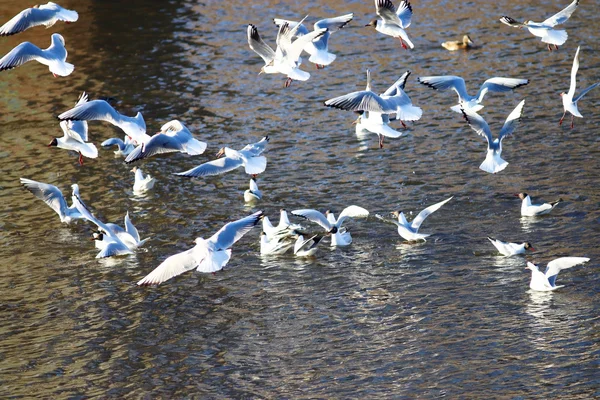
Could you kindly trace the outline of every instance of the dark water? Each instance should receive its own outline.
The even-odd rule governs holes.
[[[559,92],[568,90],[572,58],[578,45],[582,46],[577,87],[587,87],[600,77],[597,22],[598,3],[583,2],[566,25],[570,40],[556,52],[549,53],[537,38],[496,21],[502,15],[540,21],[568,4],[549,2],[522,4],[502,0],[498,2],[414,2],[414,21],[408,32],[416,46],[413,51],[402,50],[397,41],[362,27],[373,17],[373,2],[240,2],[131,1],[127,3],[71,0],[61,4],[80,11],[78,23],[35,28],[16,36],[0,39],[0,55],[26,40],[47,48],[51,31],[63,33],[75,73],[55,80],[45,67],[34,63],[0,74],[0,201],[0,396],[12,398],[184,398],[587,398],[600,397],[599,254],[599,91],[589,93],[579,106],[583,116],[572,130],[556,125],[562,113]],[[355,241],[349,248],[330,250],[327,240],[315,259],[298,260],[291,256],[260,258],[258,227],[234,247],[229,267],[213,276],[190,272],[155,288],[139,288],[134,284],[169,255],[191,247],[195,237],[212,235],[223,223],[261,209],[276,221],[279,207],[340,210],[353,203],[380,214],[399,209],[413,214],[450,196],[455,198],[423,223],[422,231],[433,234],[425,244],[405,245],[392,227],[371,218],[348,223]],[[127,115],[142,111],[150,133],[177,117],[210,146],[206,154],[195,157],[177,154],[155,157],[139,165],[158,179],[155,189],[142,198],[132,195],[133,173],[112,152],[100,149],[100,157],[77,166],[77,156],[45,145],[61,131],[54,116],[72,107],[83,89],[92,95],[118,98],[118,109]],[[331,47],[339,58],[322,72],[305,62],[312,79],[283,90],[284,76],[257,76],[263,61],[246,46],[246,24],[255,23],[267,42],[274,45],[276,33],[271,17],[332,16],[354,11],[356,20],[332,38]],[[531,84],[513,93],[488,96],[482,113],[495,133],[519,100],[526,98],[524,117],[514,136],[504,141],[504,157],[511,165],[497,176],[479,171],[486,145],[450,108],[456,96],[435,92],[416,83],[417,75],[464,75],[470,93],[489,76],[529,77]],[[413,72],[406,90],[425,115],[400,138],[389,140],[381,151],[374,136],[359,141],[353,132],[353,114],[324,108],[321,101],[365,86],[365,68],[372,68],[375,88],[381,92],[408,68]],[[118,223],[127,210],[148,244],[134,256],[98,261],[85,223],[61,225],[55,213],[18,185],[20,176],[51,183],[68,193],[70,183],[79,183],[83,199],[105,220]],[[258,181],[266,197],[255,207],[244,206],[242,195],[249,180],[241,170],[205,180],[186,180],[170,175],[207,161],[223,144],[238,148],[267,134],[273,138],[266,153],[269,165]],[[525,258],[500,258],[484,237],[491,235],[511,241],[531,241],[537,251],[526,258],[540,264],[565,255],[591,257],[589,264],[563,272],[558,280],[567,287],[550,294],[529,292]],[[520,201],[512,195],[525,190],[536,200],[565,199],[549,216],[531,220],[519,219]],[[468,53],[449,53],[439,44],[468,32],[479,48]],[[97,144],[122,132],[106,124],[90,123],[90,137]],[[23,1],[7,0],[0,5],[2,22],[24,8]]]

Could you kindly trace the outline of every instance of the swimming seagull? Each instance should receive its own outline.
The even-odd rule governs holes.
[[[251,178],[249,182],[249,189],[247,189],[244,193],[244,199],[246,203],[248,203],[256,201],[261,199],[262,198],[262,194],[258,187],[258,186],[255,179]]]
[[[194,269],[200,272],[209,273],[221,270],[228,262],[231,256],[231,247],[257,224],[263,215],[263,211],[259,211],[251,215],[233,222],[229,222],[216,233],[208,239],[196,238],[195,241],[196,245],[192,248],[183,252],[170,256],[149,274],[138,282],[137,285],[142,286],[157,285],[185,272]]]
[[[66,9],[53,2],[49,2],[46,4],[33,6],[22,11],[0,27],[0,36],[7,36],[16,34],[35,26],[44,25],[48,28],[54,25],[57,21],[74,22],[78,20],[78,12]]]
[[[174,175],[189,177],[199,177],[223,174],[240,167],[244,166],[246,173],[254,176],[261,173],[266,169],[267,161],[266,157],[260,155],[264,150],[269,140],[269,136],[265,136],[262,140],[256,143],[247,145],[239,151],[237,151],[227,147],[221,148],[217,154],[217,159],[200,165],[187,171],[176,173]]]
[[[307,81],[311,75],[307,72],[299,69],[301,61],[300,56],[305,46],[309,43],[325,34],[326,29],[319,29],[299,37],[292,43],[292,37],[295,36],[304,19],[293,28],[285,21],[279,28],[277,39],[277,47],[275,51],[263,41],[258,32],[258,29],[252,24],[248,25],[247,32],[249,47],[263,59],[265,63],[259,74],[265,73],[269,74],[280,73],[288,76],[283,86],[288,88],[293,80]]]
[[[139,167],[135,167],[130,171],[135,173],[135,178],[134,182],[133,189],[134,194],[140,194],[145,192],[153,188],[155,183],[156,179],[148,174],[144,176],[142,171]]]
[[[357,131],[365,129],[378,135],[380,148],[383,148],[383,137],[389,137],[396,138],[403,134],[389,127],[390,119],[389,114],[395,114],[395,119],[399,119],[404,127],[407,128],[402,120],[412,121],[420,119],[422,115],[422,111],[419,107],[413,106],[411,101],[407,94],[403,91],[407,79],[411,72],[407,71],[391,86],[382,94],[378,95],[372,91],[370,70],[367,68],[367,82],[366,89],[362,91],[358,91],[324,101],[324,105],[335,108],[362,113],[355,123],[361,125],[357,127]]]
[[[59,215],[61,222],[69,224],[71,222],[76,219],[82,219],[84,218],[76,208],[74,204],[69,207],[61,191],[56,186],[49,184],[40,182],[25,178],[20,178],[20,181],[30,192],[43,201]],[[79,195],[79,188],[77,184],[71,185],[73,198],[77,195]]]
[[[501,158],[502,148],[502,140],[507,136],[513,133],[519,120],[520,120],[525,100],[523,100],[517,106],[508,116],[497,138],[493,139],[491,131],[485,120],[478,114],[470,110],[462,110],[464,118],[472,129],[479,135],[485,137],[488,144],[486,158],[479,167],[482,170],[489,173],[496,173],[501,171],[507,167],[508,163]]]
[[[412,49],[414,46],[404,30],[410,26],[413,12],[410,2],[406,0],[401,1],[397,10],[394,5],[390,0],[375,0],[376,13],[381,17],[381,20],[374,19],[365,26],[372,26],[379,32],[399,39],[403,48],[408,49],[404,42]]]
[[[140,240],[139,234],[137,230],[131,222],[127,213],[125,219],[125,223],[126,229],[124,233],[122,229],[114,229],[115,224],[108,225],[97,219],[82,202],[78,195],[73,195],[73,202],[74,205],[83,217],[97,226],[100,233],[93,236],[96,243],[96,247],[102,249],[95,258],[101,258],[124,255],[133,254],[135,249],[144,244],[146,240]]]
[[[132,141],[126,134],[123,141],[119,138],[112,138],[108,139],[101,143],[101,146],[107,148],[114,145],[118,146],[118,149],[114,153],[115,155],[120,156],[126,156],[134,150],[136,146],[131,142]]]
[[[507,92],[530,83],[528,79],[522,79],[498,77],[491,78],[485,81],[480,88],[476,96],[472,96],[468,95],[464,79],[457,76],[428,76],[417,78],[417,81],[436,90],[444,91],[452,88],[458,95],[459,100],[459,104],[450,108],[455,112],[462,113],[461,108],[465,109],[469,109],[474,112],[478,112],[484,107],[481,103],[488,92]]]
[[[566,30],[553,30],[554,27],[567,21],[573,13],[577,7],[579,0],[574,0],[571,4],[561,11],[540,23],[534,22],[529,20],[522,23],[517,22],[515,19],[507,16],[502,16],[500,19],[501,22],[512,27],[527,29],[535,36],[540,37],[542,42],[547,43],[548,50],[553,51],[550,45],[554,45],[557,50],[559,45],[561,45],[565,43],[568,37]]]
[[[526,193],[520,193],[516,195],[522,200],[521,211],[521,216],[528,216],[528,217],[541,215],[549,213],[557,204],[563,201],[561,198],[553,202],[533,205],[530,196]]]
[[[335,60],[336,55],[328,52],[328,40],[332,33],[345,27],[353,18],[353,13],[344,15],[320,20],[314,24],[314,30],[326,29],[326,32],[318,38],[305,44],[303,50],[311,55],[309,61],[315,64],[318,70],[330,64]],[[291,28],[295,28],[298,22],[275,18],[274,23],[278,26],[288,23]],[[301,23],[297,30],[297,36],[300,37],[304,35],[309,34],[309,30]]]
[[[268,217],[266,216],[263,217],[263,232],[267,235],[267,239],[270,240],[280,238],[297,237],[297,230],[301,230],[303,226],[296,224],[292,224],[289,219],[287,213],[286,209],[281,209],[279,222],[277,226],[273,226]]]
[[[591,259],[584,257],[562,257],[552,261],[547,264],[547,268],[543,274],[537,266],[530,262],[527,262],[527,269],[531,270],[532,274],[530,284],[530,289],[537,291],[552,291],[565,286],[564,285],[556,286],[555,282],[558,275],[561,270],[570,268],[576,265],[588,262]]]
[[[299,235],[294,245],[294,254],[298,257],[313,257],[317,250],[317,247],[321,240],[325,236],[321,235],[315,235],[305,240],[303,235]]]
[[[29,42],[24,42],[13,48],[10,52],[0,59],[0,71],[2,71],[15,68],[27,62],[34,60],[49,67],[50,72],[55,76],[68,76],[74,71],[74,65],[66,62],[67,54],[64,38],[59,34],[56,33],[51,35],[51,45],[46,49],[42,49]]]
[[[205,152],[207,144],[194,138],[192,134],[184,124],[177,120],[173,120],[166,123],[161,127],[160,131],[154,135],[147,141],[142,143],[125,158],[124,163],[129,163],[158,154],[177,152],[185,153],[191,155],[199,155]]]
[[[398,211],[393,212],[392,215],[398,218],[398,221],[387,219],[376,213],[377,218],[385,222],[390,222],[396,225],[400,236],[409,241],[425,240],[431,234],[422,234],[418,233],[420,226],[427,217],[453,198],[453,195],[452,197],[428,207],[421,211],[414,219],[411,224],[409,223],[403,213]]]
[[[285,253],[294,246],[295,242],[291,237],[277,237],[269,238],[265,232],[261,232],[260,253],[262,255],[280,255]]]
[[[575,127],[574,126],[574,117],[576,116],[582,118],[582,116],[579,112],[577,102],[588,92],[600,84],[600,81],[590,86],[585,89],[574,99],[573,97],[575,93],[576,85],[576,77],[579,67],[579,61],[578,59],[580,47],[578,47],[575,55],[571,72],[571,78],[570,87],[568,93],[563,92],[560,94],[562,99],[564,110],[563,115],[559,121],[559,125],[561,126],[567,112],[567,111],[572,114],[571,128]]]
[[[93,143],[86,143],[88,139],[88,127],[86,121],[61,121],[60,126],[63,131],[63,137],[55,138],[54,137],[47,147],[55,146],[63,149],[75,151],[79,153],[79,164],[83,166],[83,156],[90,158],[98,158],[98,151]],[[88,96],[84,91],[75,106],[88,102]]]
[[[486,237],[498,251],[498,252],[507,257],[514,255],[523,254],[527,251],[525,250],[536,251],[529,242],[524,242],[520,244],[508,242],[504,242],[500,240],[490,237]]]
[[[325,215],[318,211],[313,209],[301,209],[292,211],[292,214],[305,218],[320,225],[328,234],[329,232],[332,236],[331,246],[346,246],[351,244],[352,240],[349,232],[345,230],[342,226],[344,222],[347,218],[357,218],[366,217],[369,215],[369,211],[361,207],[352,205],[345,208],[340,214],[338,219],[328,210]]]
[[[142,115],[139,111],[135,117],[131,117],[125,116],[119,113],[105,100],[94,100],[79,105],[57,116],[59,120],[76,121],[93,121],[95,120],[108,122],[122,129],[126,135],[139,144],[149,141],[151,137],[146,134],[146,125]]]

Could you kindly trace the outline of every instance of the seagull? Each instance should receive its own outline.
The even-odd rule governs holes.
[[[277,226],[273,226],[268,217],[266,216],[263,217],[263,231],[267,236],[267,240],[295,237],[297,236],[297,231],[302,229],[302,226],[296,224],[292,224],[289,219],[287,213],[286,209],[281,209],[279,222]]]
[[[142,171],[139,167],[135,167],[130,171],[135,173],[135,179],[133,189],[134,194],[140,194],[145,192],[153,188],[155,183],[156,179],[152,177],[148,174],[149,175],[144,176]]]
[[[414,219],[411,224],[409,223],[403,213],[398,211],[393,212],[392,215],[398,218],[398,221],[392,220],[391,221],[377,214],[376,215],[377,218],[385,222],[390,222],[397,225],[399,235],[409,241],[425,240],[431,234],[422,234],[418,233],[420,226],[427,217],[453,198],[453,195],[452,197],[428,207],[421,211]]]
[[[199,155],[205,152],[207,144],[194,138],[192,134],[187,127],[177,120],[173,120],[166,123],[161,127],[160,131],[153,136],[147,141],[141,144],[127,156],[124,162],[128,164],[141,159],[164,153],[177,152],[185,153],[191,155]]]
[[[305,240],[303,235],[299,235],[294,245],[294,254],[298,257],[312,257],[316,253],[318,245],[323,237],[322,235],[315,235]]]
[[[320,20],[314,24],[314,31],[318,31],[326,28],[326,32],[318,38],[305,44],[303,50],[311,55],[309,61],[315,64],[317,69],[321,69],[330,64],[335,60],[336,56],[328,51],[328,40],[332,33],[345,27],[353,18],[353,13],[344,15]],[[296,28],[298,22],[275,18],[274,23],[279,27],[285,23],[289,24],[290,28]],[[301,23],[297,30],[296,36],[300,37],[304,35],[309,34],[309,30]]]
[[[525,100],[522,100],[517,106],[508,116],[499,134],[497,139],[493,139],[491,131],[485,120],[478,114],[468,109],[462,111],[465,119],[469,125],[477,134],[485,137],[488,143],[486,158],[479,167],[482,170],[489,173],[496,173],[502,171],[507,167],[508,163],[501,158],[502,148],[502,140],[507,136],[513,133],[519,120],[520,120]]]
[[[261,141],[246,146],[238,151],[232,149],[227,147],[221,148],[217,154],[217,159],[200,165],[187,171],[176,173],[174,175],[189,177],[199,177],[223,174],[240,167],[244,166],[246,173],[255,176],[261,173],[266,169],[267,161],[266,157],[260,155],[264,150],[269,140],[269,136],[265,136]],[[223,158],[218,158],[224,156]]]
[[[570,87],[568,93],[564,93],[564,92],[560,94],[562,99],[564,110],[563,115],[559,121],[559,125],[561,126],[567,112],[567,111],[572,114],[571,128],[575,127],[574,126],[574,117],[576,116],[582,118],[582,116],[579,112],[577,102],[588,92],[600,84],[600,81],[590,86],[585,89],[574,99],[573,97],[575,93],[576,85],[576,77],[579,67],[579,61],[578,59],[580,47],[578,47],[575,55],[571,72],[571,80]]]
[[[564,201],[560,198],[553,202],[533,205],[530,196],[526,193],[520,193],[516,195],[522,200],[521,215],[529,217],[541,215],[549,213],[559,202]]]
[[[383,147],[383,137],[399,137],[402,133],[394,130],[388,126],[390,119],[389,114],[395,114],[397,119],[401,120],[402,125],[406,128],[403,120],[415,121],[421,118],[422,110],[418,107],[413,106],[410,99],[403,90],[410,71],[405,72],[393,85],[380,95],[373,92],[371,86],[371,77],[370,70],[367,68],[367,84],[365,90],[353,92],[345,95],[330,99],[324,102],[325,106],[362,113],[356,123],[361,125],[357,129],[365,129],[378,135],[380,148]]]
[[[408,0],[402,0],[397,11],[394,5],[390,0],[375,0],[376,14],[381,17],[381,20],[374,19],[364,26],[372,26],[380,33],[399,39],[403,48],[407,49],[406,43],[411,49],[415,47],[406,34],[405,29],[409,27],[411,23],[412,14],[413,14],[411,5]]]
[[[471,49],[474,43],[468,35],[464,35],[462,39],[462,41],[447,41],[442,43],[441,46],[450,51],[462,50],[466,50]]]
[[[2,71],[15,68],[27,62],[34,60],[44,65],[47,65],[54,76],[68,76],[74,71],[74,65],[66,62],[67,55],[67,51],[65,47],[65,39],[59,34],[56,33],[51,35],[51,45],[46,49],[42,49],[29,42],[24,42],[13,48],[10,52],[0,59],[0,71]]]
[[[258,187],[258,186],[255,179],[251,178],[249,182],[249,189],[247,189],[244,193],[244,199],[246,203],[250,203],[261,199],[262,198],[262,194]]]
[[[142,115],[139,111],[135,117],[131,117],[125,116],[119,113],[105,100],[94,100],[79,105],[57,116],[59,120],[84,121],[91,121],[96,120],[108,122],[122,129],[126,135],[135,142],[140,143],[144,143],[150,140],[150,136],[146,134],[146,125]]]
[[[0,27],[0,36],[7,36],[16,34],[35,26],[44,25],[48,28],[54,25],[57,21],[74,22],[78,20],[78,12],[66,9],[53,2],[49,2],[46,4],[33,6],[22,11],[10,20]]]
[[[110,246],[116,246],[112,239],[112,235],[115,235],[132,251],[137,248],[142,246],[149,238],[141,240],[137,229],[130,220],[129,213],[127,212],[124,219],[124,223],[125,229],[113,223],[106,223],[106,228],[110,229],[111,235],[108,236],[101,228],[98,232],[94,232],[92,236],[97,248],[108,253],[112,251]],[[97,258],[101,258],[105,255],[97,257]],[[108,246],[109,250],[105,250]],[[131,254],[126,252],[123,254]]]
[[[332,234],[332,239],[331,246],[346,246],[351,244],[352,240],[350,233],[345,230],[342,225],[347,218],[355,218],[366,217],[369,215],[369,211],[361,207],[352,205],[345,208],[340,214],[338,220],[335,219],[335,215],[328,210],[325,215],[318,211],[313,209],[301,209],[292,211],[292,214],[298,216],[305,218],[320,225],[328,233]]]
[[[573,13],[577,7],[579,0],[574,0],[571,4],[561,11],[551,17],[540,23],[529,21],[522,23],[517,22],[515,19],[507,16],[502,16],[500,19],[501,22],[512,27],[527,29],[535,36],[540,37],[542,42],[547,43],[548,50],[553,51],[550,45],[554,45],[557,50],[559,45],[561,45],[565,43],[568,37],[566,30],[553,30],[554,27],[567,21]]]
[[[501,241],[491,237],[486,237],[494,246],[498,251],[498,252],[507,257],[514,255],[523,254],[527,251],[525,250],[536,251],[529,242],[525,242],[520,244]]]
[[[465,82],[463,78],[456,76],[427,76],[417,78],[417,81],[436,90],[444,91],[448,89],[452,89],[458,94],[459,100],[459,104],[450,108],[454,111],[460,113],[462,109],[468,109],[474,112],[478,112],[484,107],[481,103],[485,95],[489,92],[507,92],[530,83],[528,79],[521,79],[498,77],[494,77],[486,80],[480,88],[476,96],[471,96],[467,94]]]
[[[558,275],[561,270],[570,268],[577,265],[588,262],[591,259],[584,257],[560,257],[548,263],[545,272],[543,273],[539,270],[537,266],[528,261],[526,269],[532,270],[532,275],[530,283],[530,289],[537,291],[552,291],[565,286],[564,285],[556,286],[555,282]]]
[[[48,147],[54,146],[63,149],[75,151],[79,153],[79,164],[83,166],[83,156],[90,158],[98,158],[98,152],[96,146],[92,143],[86,143],[88,139],[88,127],[86,121],[61,121],[60,126],[63,131],[63,137],[57,138],[53,138]],[[76,104],[76,106],[84,103],[88,101],[87,95],[84,91]]]
[[[69,224],[76,219],[82,219],[84,218],[76,208],[75,205],[69,207],[61,191],[56,186],[49,184],[40,182],[25,178],[20,178],[20,181],[30,192],[43,201],[59,215],[61,222]],[[79,195],[79,188],[77,184],[71,185],[73,198],[77,195]]]
[[[324,35],[327,29],[319,29],[299,37],[292,43],[292,37],[296,35],[300,26],[301,26],[304,19],[293,28],[289,23],[285,22],[279,27],[277,38],[277,47],[275,51],[263,41],[258,32],[258,29],[252,24],[248,25],[247,32],[249,47],[263,59],[265,63],[259,74],[265,73],[269,74],[280,73],[288,76],[283,86],[288,88],[293,80],[307,81],[311,75],[307,72],[299,69],[301,53],[306,45],[316,39]]]
[[[260,255],[279,255],[283,254],[293,247],[295,243],[290,237],[274,237],[270,239],[266,233],[262,231],[261,235],[260,250]]]
[[[185,272],[194,269],[200,272],[209,273],[221,270],[228,262],[231,256],[231,247],[248,232],[259,222],[263,215],[263,211],[259,211],[251,215],[233,222],[229,222],[216,233],[208,239],[196,238],[195,241],[196,245],[192,248],[183,252],[170,256],[149,274],[138,282],[137,285],[142,286],[157,285]]]
[[[126,134],[123,141],[119,138],[112,138],[108,139],[101,143],[101,147],[109,147],[114,145],[118,145],[118,149],[114,153],[115,155],[120,156],[126,156],[134,150],[136,146],[131,142],[132,141]]]

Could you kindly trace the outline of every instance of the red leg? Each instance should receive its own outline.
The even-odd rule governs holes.
[[[565,117],[566,113],[566,110],[563,114],[563,115],[559,121],[559,126],[561,126]]]
[[[571,129],[575,128],[574,127],[574,117],[572,114]]]
[[[384,136],[380,135],[379,136],[379,147],[380,149],[383,148],[384,140]]]
[[[403,121],[401,119],[400,121],[404,129],[407,129],[407,127]]]
[[[554,48],[555,46],[555,50],[558,50],[558,47],[555,43]]]
[[[399,39],[401,43],[401,45],[403,49],[407,49],[407,47],[405,43],[403,41],[401,37]]]
[[[80,151],[79,156],[79,165],[82,166],[83,166],[83,157]]]
[[[292,79],[288,77],[285,82],[284,85],[285,88],[289,87],[291,85],[292,81]]]
[[[547,47],[550,52],[552,51],[552,49],[549,43],[547,46]]]
[[[55,78],[58,76],[54,73],[52,73]]]

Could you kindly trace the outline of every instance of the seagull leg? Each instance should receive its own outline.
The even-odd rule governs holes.
[[[554,48],[555,46],[555,50],[558,50],[558,47],[555,43]]]
[[[79,152],[79,165],[82,166],[83,166],[83,157],[81,152]]]
[[[292,81],[292,79],[288,77],[285,82],[284,85],[285,88],[289,87],[291,85]]]
[[[407,127],[405,123],[401,120],[400,121],[404,129],[407,129]]]
[[[52,73],[55,78],[58,76],[53,72],[54,73]]]
[[[559,126],[561,126],[565,117],[566,113],[566,110],[563,114],[563,115],[559,121]]]
[[[574,115],[572,115],[571,128],[572,130],[574,127]]]
[[[548,43],[547,47],[550,52],[552,51],[551,45],[549,44]]]
[[[384,137],[383,135],[379,135],[379,146],[380,150],[382,147],[383,149]]]
[[[401,37],[399,37],[399,39],[401,43],[401,45],[403,49],[407,49],[407,47],[405,43],[403,41]]]

